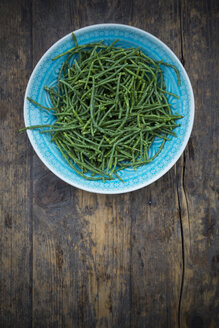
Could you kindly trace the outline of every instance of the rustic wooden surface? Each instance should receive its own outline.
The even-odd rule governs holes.
[[[0,0],[0,165],[0,206],[1,228],[0,251],[1,255],[0,270],[1,293],[0,298],[0,327],[125,327],[163,327],[215,328],[219,326],[219,235],[218,231],[219,223],[218,114],[219,103],[218,80],[219,58],[219,2],[215,0],[170,0],[166,1],[142,0],[85,1],[25,0]],[[98,195],[79,190],[68,185],[49,172],[33,151],[25,134],[19,135],[17,130],[23,126],[23,99],[26,85],[33,68],[45,51],[57,40],[71,31],[87,25],[104,22],[115,22],[133,25],[150,32],[165,42],[176,54],[185,66],[193,85],[196,105],[196,114],[193,132],[185,152],[175,166],[162,178],[146,188],[122,195]]]

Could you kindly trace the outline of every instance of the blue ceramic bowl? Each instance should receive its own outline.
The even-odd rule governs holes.
[[[158,157],[149,164],[142,166],[135,171],[130,168],[120,171],[119,174],[125,183],[122,182],[117,179],[105,182],[99,181],[89,181],[82,178],[73,171],[62,156],[55,144],[50,142],[50,134],[40,134],[39,130],[28,130],[27,133],[31,143],[38,156],[51,171],[60,178],[70,184],[81,189],[97,193],[115,194],[132,191],[147,186],[161,177],[174,165],[184,150],[186,146],[192,130],[194,115],[194,99],[193,92],[189,78],[185,70],[176,56],[164,43],[152,35],[142,30],[129,26],[118,24],[101,24],[82,28],[74,32],[80,45],[105,39],[105,44],[110,44],[116,39],[121,39],[117,46],[128,47],[140,47],[142,51],[151,57],[157,60],[163,60],[176,66],[180,72],[181,82],[181,87],[178,87],[176,76],[173,70],[163,66],[165,81],[168,91],[178,95],[179,99],[169,96],[168,99],[172,106],[172,110],[184,116],[180,121],[181,126],[175,129],[178,138],[170,137],[170,141],[165,143],[165,145]],[[52,58],[74,46],[71,34],[68,34],[56,43],[45,53],[36,66],[31,76],[26,90],[24,104],[24,117],[26,126],[42,124],[51,124],[54,120],[53,115],[45,111],[38,108],[27,100],[27,95],[44,106],[52,107],[47,94],[44,90],[44,86],[51,86],[55,85],[57,76],[62,63],[66,57],[64,57],[52,62]],[[161,144],[161,139],[156,139],[152,147],[150,156],[154,154]]]

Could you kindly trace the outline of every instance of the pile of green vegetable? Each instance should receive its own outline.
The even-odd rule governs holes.
[[[169,140],[168,135],[176,136],[174,128],[180,125],[174,122],[183,116],[173,114],[167,99],[167,93],[177,97],[166,90],[162,67],[164,65],[176,70],[179,86],[180,82],[178,70],[170,64],[154,60],[146,55],[138,48],[124,49],[120,47],[114,46],[118,40],[109,46],[101,42],[84,45],[79,45],[74,35],[75,47],[58,56],[53,60],[65,55],[66,59],[62,65],[57,80],[56,87],[44,88],[49,94],[53,107],[47,108],[28,98],[33,103],[42,108],[50,111],[57,118],[53,125],[42,125],[26,127],[20,130],[41,128],[40,133],[50,133],[52,141],[56,143],[63,156],[72,168],[80,175],[89,180],[100,180],[104,181],[108,179],[120,178],[117,172],[130,166],[135,169],[141,165],[151,162],[161,151],[166,140]],[[153,157],[149,159],[149,150],[156,136],[164,139],[158,151]]]

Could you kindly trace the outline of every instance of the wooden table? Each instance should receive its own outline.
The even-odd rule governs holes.
[[[214,328],[219,327],[219,299],[218,278],[219,274],[218,193],[219,180],[218,157],[219,55],[219,2],[212,0],[125,1],[77,0],[73,1],[37,0],[1,0],[0,5],[0,96],[0,133],[1,171],[0,192],[1,234],[0,246],[1,254],[0,270],[1,274],[0,327],[138,327],[143,328],[171,327]],[[190,77],[194,89],[196,108],[194,128],[186,150],[177,163],[166,175],[151,185],[135,192],[119,195],[97,195],[71,187],[52,174],[42,163],[34,152],[25,134],[18,134],[18,129],[23,126],[23,99],[27,82],[34,67],[46,50],[56,41],[71,31],[87,25],[104,22],[113,22],[133,25],[152,33],[166,43],[182,61]]]

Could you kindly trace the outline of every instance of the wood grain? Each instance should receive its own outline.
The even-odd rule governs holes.
[[[90,322],[100,327],[120,326],[127,327],[131,324],[140,327],[143,323],[159,325],[171,321],[173,327],[177,320],[177,315],[181,276],[181,271],[178,267],[181,263],[181,243],[176,188],[174,184],[175,170],[157,183],[156,192],[153,192],[154,188],[128,195],[108,196],[99,196],[74,189],[70,191],[74,198],[64,207],[61,201],[54,209],[53,202],[58,197],[59,189],[52,187],[46,187],[55,184],[60,185],[59,180],[43,169],[34,178],[39,190],[34,189],[34,198],[38,200],[38,195],[43,194],[42,198],[46,199],[43,211],[41,203],[34,204],[34,213],[38,213],[39,222],[34,228],[34,257],[35,261],[34,272],[37,276],[34,292],[37,298],[34,303],[38,305],[34,314],[37,323],[48,322],[63,324],[63,310],[70,326],[75,324],[80,326]],[[40,57],[47,47],[48,39],[53,43],[54,32],[53,28],[55,24],[60,25],[59,20],[63,9],[61,3],[55,8],[48,1],[44,10],[53,12],[49,20],[42,19],[42,7],[36,2],[33,7],[34,24],[33,29],[33,56]],[[102,17],[98,11],[100,2],[87,2],[86,6],[78,6],[80,21],[81,26],[101,21],[116,21],[116,17],[106,9],[101,9]],[[64,217],[69,223],[68,228],[71,232],[63,230],[59,232],[70,237],[65,240],[58,234],[56,224],[51,224],[51,217]],[[151,17],[158,17],[159,9],[152,2],[148,4],[152,10],[138,20],[147,21],[150,27]],[[137,20],[137,13],[141,12],[142,2],[134,11],[130,9],[123,23]],[[169,44],[180,35],[180,25],[173,15],[173,19],[168,23],[175,28]],[[51,298],[48,306],[47,291],[51,289],[58,292],[55,298]],[[163,22],[162,29],[164,38],[166,22],[169,18],[167,9],[163,16]],[[74,260],[67,258],[71,248],[66,244],[67,240],[72,245],[79,245],[73,247]],[[76,239],[74,224],[69,222],[79,220],[78,224],[81,232]],[[175,201],[170,209],[166,208],[166,203],[173,193]],[[123,17],[123,7],[118,3],[117,14],[119,18]],[[154,278],[149,285],[145,282],[148,268],[150,272],[149,276]],[[153,194],[153,204],[139,200],[139,193],[143,201]],[[36,157],[32,170],[36,173],[36,166],[42,166]],[[63,34],[70,32],[71,22],[65,21],[65,27],[70,26]],[[63,301],[67,291],[69,299],[73,298],[73,302]],[[159,277],[153,275],[158,270],[157,262],[161,271]],[[63,269],[57,268],[57,254],[64,259],[58,261],[58,266]],[[180,52],[180,41],[178,37],[178,48],[174,50]],[[70,313],[73,306],[77,317]],[[166,195],[158,196],[163,193],[163,187],[167,190]],[[174,288],[169,287],[173,279]],[[46,200],[49,193],[52,200]],[[45,285],[43,289],[41,285],[42,279]],[[162,221],[164,216],[166,220],[165,225]],[[152,297],[154,302],[147,302]],[[74,16],[74,10],[71,14],[72,20]],[[159,242],[159,247],[154,248]],[[45,41],[45,47],[41,48]],[[65,275],[61,274],[65,269]],[[146,24],[143,28],[148,29]],[[147,315],[154,312],[152,316]],[[161,229],[157,229],[157,224]]]
[[[0,48],[1,57],[0,64],[0,90],[1,94],[0,101],[0,169],[1,174],[0,189],[0,202],[1,232],[0,245],[1,255],[0,259],[1,285],[1,291],[0,300],[1,308],[0,327],[27,327],[31,324],[32,316],[32,246],[31,242],[32,234],[31,209],[31,168],[30,166],[32,151],[25,135],[18,135],[18,129],[23,126],[23,95],[29,75],[32,69],[31,44],[31,31],[30,33],[31,19],[28,1],[22,1],[24,3],[1,1],[0,6],[1,19]]]
[[[217,110],[219,103],[219,97],[217,93],[219,64],[218,60],[219,46],[219,40],[218,36],[219,26],[218,16],[219,12],[219,4],[215,1],[188,2],[182,1],[182,30],[183,52],[185,67],[188,71],[193,86],[196,103],[196,114],[193,132],[185,153],[184,166],[181,186],[182,218],[184,235],[185,255],[185,278],[182,302],[182,327],[216,327],[219,323],[218,310],[219,306],[218,269],[219,255],[218,251],[219,239],[219,223],[218,218],[219,208],[218,195],[219,175],[218,138],[219,124]]]
[[[34,310],[33,315],[36,325],[54,325],[72,327],[87,326],[107,327],[124,325],[128,327],[131,313],[130,304],[130,229],[131,219],[128,215],[129,201],[129,195],[115,196],[102,196],[89,193],[72,188],[63,183],[46,170],[35,156],[33,163],[34,181],[34,203],[33,207],[34,217],[34,282]],[[48,47],[48,40],[52,43],[57,39],[76,28],[97,22],[101,19],[98,9],[101,2],[87,2],[86,6],[78,3],[76,7],[69,3],[65,3],[64,10],[61,2],[57,2],[54,8],[54,2],[41,2],[41,6],[38,1],[33,4],[33,15],[34,19],[33,32],[33,51],[34,63],[38,60]],[[42,18],[42,11],[53,13],[48,21]],[[62,24],[66,6],[70,11],[64,25]],[[107,8],[102,13],[106,16],[106,20],[112,17]],[[57,37],[57,25],[62,26],[63,30],[59,29]],[[48,300],[48,290],[52,291]],[[62,192],[66,196],[59,196]],[[58,200],[54,206],[54,199]],[[42,289],[42,280],[44,284]]]
[[[176,327],[178,319],[178,307],[182,274],[182,251],[178,201],[176,189],[176,173],[174,167],[170,172],[154,184],[132,194],[132,277],[133,292],[132,295],[132,327]],[[145,6],[143,1],[139,1],[133,8],[133,23],[163,40],[180,58],[181,54],[179,6],[175,4],[175,1],[168,1],[165,6],[163,1],[156,2],[152,1],[147,3],[148,10],[143,10]]]
[[[1,237],[0,241],[1,265],[0,327],[9,327],[146,327],[213,328],[219,325],[218,310],[218,270],[219,255],[217,247],[219,239],[218,228],[218,144],[217,140],[218,124],[217,110],[218,106],[218,59],[219,47],[218,6],[217,1],[174,0],[166,1],[121,0],[61,1],[50,0],[14,1],[0,3],[0,45],[1,49],[0,76],[1,95],[0,104],[0,139],[1,169],[0,192]],[[166,43],[184,63],[193,84],[196,102],[196,115],[193,133],[185,152],[175,167],[155,183],[141,190],[121,195],[97,195],[74,188],[61,181],[44,166],[33,151],[25,134],[20,135],[16,132],[23,123],[23,97],[27,81],[33,67],[52,44],[67,33],[84,26],[103,22],[114,22],[133,25],[152,33]]]

